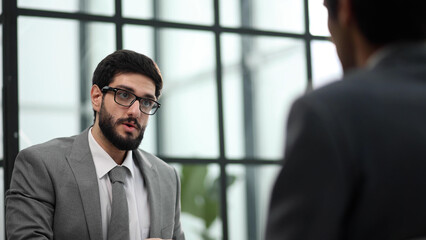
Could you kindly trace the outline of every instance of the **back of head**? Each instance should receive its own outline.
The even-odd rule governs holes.
[[[378,46],[382,46],[391,43],[409,41],[419,41],[426,40],[426,0],[350,0],[353,13],[361,32],[370,43]],[[336,18],[338,6],[340,0],[324,0],[331,18]]]
[[[117,74],[124,73],[136,73],[141,74],[150,78],[154,83],[156,88],[155,93],[157,100],[161,93],[163,83],[162,78],[160,71],[158,67],[154,61],[148,57],[142,54],[133,51],[127,50],[118,50],[104,58],[98,65],[94,72],[92,80],[92,84],[95,85],[96,84],[101,89],[105,86],[109,85]]]

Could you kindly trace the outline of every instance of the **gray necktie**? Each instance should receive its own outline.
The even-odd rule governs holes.
[[[107,240],[129,240],[129,224],[128,207],[126,195],[125,191],[124,186],[126,175],[126,171],[125,167],[116,166],[108,173],[111,181],[112,191],[111,219],[108,228]]]

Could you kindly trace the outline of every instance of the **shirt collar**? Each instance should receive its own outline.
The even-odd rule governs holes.
[[[90,127],[88,136],[89,144],[90,151],[91,151],[97,175],[99,179],[103,178],[109,171],[117,165],[116,163],[109,155],[97,142],[94,138],[91,131],[92,129]],[[132,155],[133,155],[131,150],[127,152],[127,154],[122,165],[130,170],[131,176],[134,176],[134,164]]]
[[[385,47],[383,48],[378,50],[369,57],[366,64],[367,68],[373,68],[378,65],[379,62],[389,55],[392,50],[392,47]]]

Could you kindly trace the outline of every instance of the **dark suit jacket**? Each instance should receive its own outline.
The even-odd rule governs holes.
[[[398,240],[426,236],[426,45],[412,44],[404,47],[398,46],[373,68],[360,70],[352,73],[340,81],[306,95],[295,102],[289,116],[286,150],[282,168],[273,190],[266,233],[266,240],[315,240],[355,239],[360,240]]]
[[[10,188],[6,194],[6,231],[9,240],[20,239],[92,240],[98,240],[102,239],[101,211],[97,176],[88,143],[88,129],[80,135],[68,138],[55,139],[43,144],[34,146],[21,151],[17,156],[14,169]],[[180,221],[180,182],[176,171],[157,157],[143,151],[135,150],[133,157],[140,167],[147,188],[150,212],[150,237],[156,238],[185,240]]]

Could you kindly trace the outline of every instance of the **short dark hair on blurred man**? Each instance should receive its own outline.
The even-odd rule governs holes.
[[[350,6],[353,10],[352,12],[357,21],[360,30],[365,37],[372,43],[378,46],[397,41],[408,41],[420,39],[424,39],[426,36],[426,19],[424,16],[426,13],[426,1],[412,0],[376,0],[372,1],[366,0],[352,0]],[[324,3],[328,10],[330,18],[336,19],[339,0],[324,0]]]

